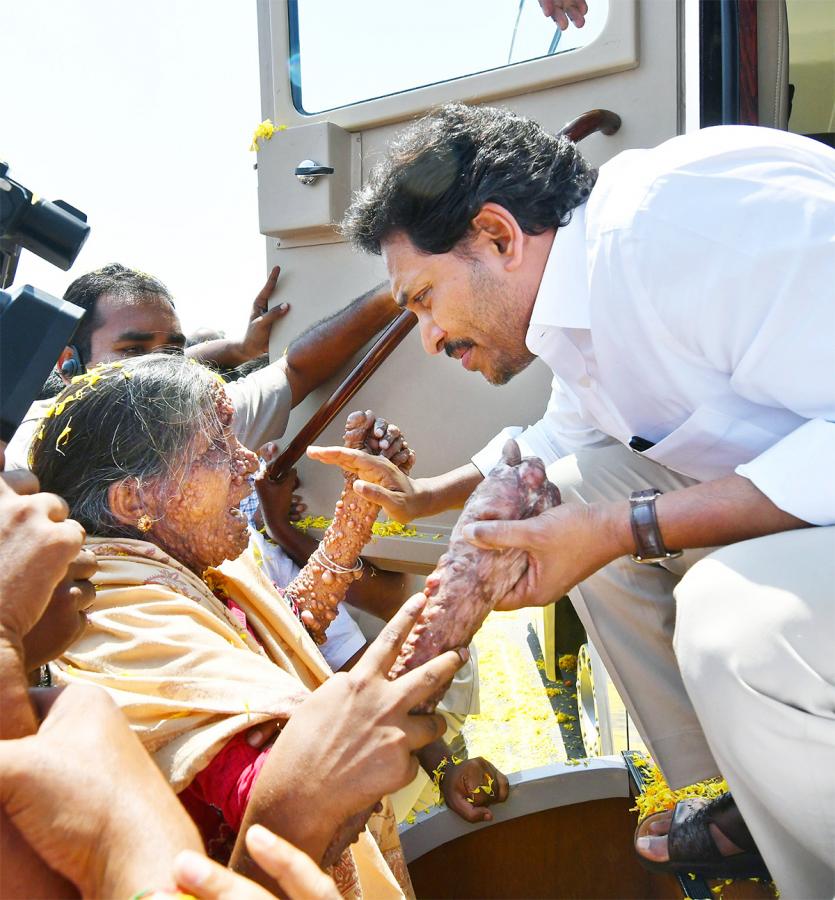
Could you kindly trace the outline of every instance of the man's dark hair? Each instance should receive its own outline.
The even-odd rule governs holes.
[[[72,343],[78,350],[85,365],[90,359],[92,333],[102,324],[96,312],[98,300],[106,294],[122,297],[145,297],[160,296],[174,304],[170,293],[163,283],[149,274],[128,268],[118,263],[112,263],[81,276],[71,283],[64,294],[64,299],[83,308],[85,313],[74,335]]]
[[[368,182],[347,211],[342,227],[344,235],[362,250],[380,255],[382,242],[397,231],[403,231],[418,249],[430,253],[447,253],[467,236],[474,218],[485,203],[494,202],[509,210],[526,234],[538,234],[569,222],[572,210],[588,198],[598,173],[590,167],[569,139],[547,133],[537,123],[505,109],[448,104],[397,135],[386,159],[374,169]]]

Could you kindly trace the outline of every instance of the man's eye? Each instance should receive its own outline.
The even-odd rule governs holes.
[[[420,306],[424,305],[426,299],[429,293],[429,288],[416,295],[412,300],[412,306]]]
[[[145,354],[147,351],[144,347],[140,346],[133,346],[129,347],[120,348],[117,352],[122,355],[127,356],[136,356]]]

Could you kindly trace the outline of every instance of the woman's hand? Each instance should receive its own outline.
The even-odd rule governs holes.
[[[487,807],[493,804],[504,802],[509,794],[508,778],[491,763],[482,757],[477,757],[455,764],[447,764],[441,772],[440,789],[447,806],[468,822],[492,821],[493,816]]]
[[[464,539],[479,547],[489,549],[518,548],[527,551],[529,567],[514,587],[495,607],[499,610],[510,610],[531,606],[544,606],[558,599],[586,578],[616,558],[631,551],[625,537],[629,530],[628,504],[614,503],[594,505],[566,504],[550,509],[538,516],[518,521],[482,521],[465,526],[462,533]]]
[[[358,495],[381,506],[387,515],[396,521],[405,524],[423,515],[422,506],[423,496],[415,481],[384,456],[373,456],[362,451],[343,447],[322,447],[310,446],[307,451],[308,457],[317,461],[338,466],[357,475],[359,479],[354,482],[353,489]]]

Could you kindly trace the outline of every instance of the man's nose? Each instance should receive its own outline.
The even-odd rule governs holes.
[[[423,347],[426,353],[430,355],[438,355],[443,349],[446,333],[435,322],[431,315],[427,313],[418,313],[418,321]]]

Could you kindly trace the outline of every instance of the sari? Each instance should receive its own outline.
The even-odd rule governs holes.
[[[87,546],[96,556],[100,568],[93,577],[97,598],[88,613],[88,629],[52,666],[55,683],[83,682],[107,689],[177,794],[182,792],[233,737],[252,726],[267,722],[284,723],[300,703],[332,674],[316,645],[248,553],[205,572],[202,580],[158,547],[145,541],[123,538],[88,538]],[[384,800],[383,813],[374,815],[357,842],[346,851],[331,873],[343,895],[350,900],[414,897],[390,805]],[[247,628],[235,611],[244,612]]]

